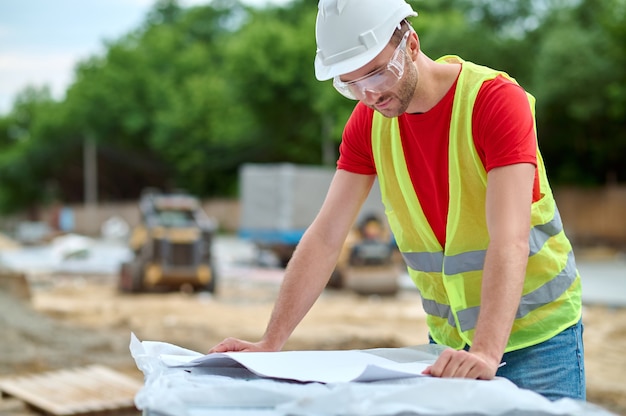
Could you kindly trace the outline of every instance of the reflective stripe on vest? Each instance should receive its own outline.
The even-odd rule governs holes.
[[[557,276],[536,290],[522,296],[515,318],[518,319],[524,317],[534,310],[556,300],[571,286],[575,279],[576,275],[575,264],[573,252],[570,252],[566,266]],[[456,327],[456,323],[450,306],[436,302],[437,301],[422,298],[422,302],[424,309],[427,314],[439,317],[447,320],[449,325]],[[475,329],[477,322],[480,307],[470,307],[457,312],[457,316],[460,324],[460,330],[464,332]]]
[[[403,252],[402,255],[407,265],[414,270],[428,273],[433,272],[443,272],[445,267],[446,274],[456,274],[471,271],[482,270],[486,254],[486,250],[478,250],[445,257],[443,252]],[[530,231],[530,249],[529,256],[536,254],[542,248],[549,238],[554,236],[563,231],[562,224],[558,209],[555,209],[555,215],[551,221],[545,224],[535,226]]]

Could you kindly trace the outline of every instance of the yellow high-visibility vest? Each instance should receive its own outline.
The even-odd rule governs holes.
[[[505,73],[464,61],[454,56],[444,56],[438,62],[463,62],[454,97],[449,135],[449,198],[445,247],[441,247],[422,210],[407,170],[397,118],[387,118],[374,111],[372,130],[372,148],[382,196],[390,226],[407,265],[410,276],[420,292],[431,336],[436,342],[458,349],[471,345],[479,313],[484,259],[489,241],[485,215],[487,173],[475,148],[472,132],[472,112],[475,101],[483,82],[502,75],[515,82]],[[581,315],[581,285],[571,245],[564,233],[562,223],[547,178],[541,154],[537,148],[538,172],[542,194],[541,199],[532,204],[528,262],[522,295],[506,350],[511,351],[537,344],[550,338],[578,321]],[[527,95],[534,117],[534,97]]]

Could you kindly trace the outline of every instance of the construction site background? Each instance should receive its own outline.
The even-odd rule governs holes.
[[[626,186],[609,186],[601,188],[592,188],[562,187],[554,190],[555,196],[567,235],[575,246],[586,247],[600,246],[617,249],[622,251],[626,249],[626,222],[624,218],[626,211]],[[94,206],[79,204],[63,206],[72,216],[72,229],[68,232],[92,236],[100,235],[102,224],[109,219],[116,217],[123,219],[131,228],[139,222],[140,215],[136,201],[111,203],[104,202]],[[0,230],[15,238],[19,236],[19,228],[30,223],[31,228],[52,229],[58,228],[59,203],[39,210],[38,218],[29,218],[24,215],[18,215],[7,217],[0,217]],[[203,206],[208,215],[218,221],[220,233],[235,233],[239,230],[240,212],[240,204],[238,199],[217,198],[203,201]]]
[[[28,225],[32,233],[70,224],[72,233],[101,237],[103,225],[113,218],[123,219],[130,228],[140,220],[137,200],[114,204],[104,203],[96,207],[57,205],[41,210],[37,218],[22,216],[0,219],[0,253],[17,258],[23,253],[21,264],[27,266],[24,272],[7,272],[0,282],[0,330],[3,335],[3,352],[0,356],[0,380],[56,371],[82,370],[88,365],[106,366],[141,383],[143,378],[128,352],[129,333],[135,333],[140,339],[170,342],[200,352],[229,336],[258,340],[269,318],[284,270],[257,266],[252,262],[256,253],[245,240],[232,236],[239,230],[240,202],[235,199],[204,200],[204,210],[219,222],[221,234],[215,237],[215,250],[221,272],[217,294],[176,292],[127,295],[117,290],[116,273],[75,272],[70,268],[58,269],[56,263],[41,268],[47,257],[40,255],[54,244],[23,248],[12,235],[20,226]],[[581,249],[576,252],[584,287],[585,357],[587,372],[587,392],[589,401],[626,416],[626,382],[624,378],[626,338],[626,289],[623,284],[626,258],[626,186],[598,189],[560,188],[555,194],[567,233]],[[327,290],[290,339],[285,349],[302,350],[388,348],[421,344],[427,341],[427,327],[418,292],[399,278],[402,289],[393,296],[363,296],[349,290]],[[23,400],[0,392],[0,416],[37,416],[42,413],[30,409]],[[116,261],[110,251],[95,251],[107,265]],[[71,211],[71,221],[59,220]],[[67,393],[58,400],[70,400]],[[127,415],[138,416],[139,411]]]

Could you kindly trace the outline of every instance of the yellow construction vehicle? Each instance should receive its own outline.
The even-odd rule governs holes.
[[[129,246],[134,254],[134,259],[121,264],[118,288],[124,292],[135,292],[155,290],[190,288],[196,290],[215,291],[217,276],[212,251],[212,239],[217,227],[215,222],[207,216],[197,198],[184,192],[163,193],[151,188],[143,191],[139,203],[141,223],[132,230],[129,241]]]
[[[330,288],[345,288],[364,295],[393,295],[397,293],[400,287],[399,280],[401,273],[401,263],[398,259],[398,252],[386,223],[378,215],[370,214],[362,218],[348,235],[341,252],[336,266],[327,285]]]

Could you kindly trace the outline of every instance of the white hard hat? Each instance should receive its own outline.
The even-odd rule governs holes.
[[[316,23],[316,32],[317,50],[315,60],[315,76],[320,81],[330,79],[336,76],[354,71],[368,63],[381,52],[388,43],[395,29],[402,20],[410,16],[418,15],[405,0],[320,0],[318,6],[318,13]]]

